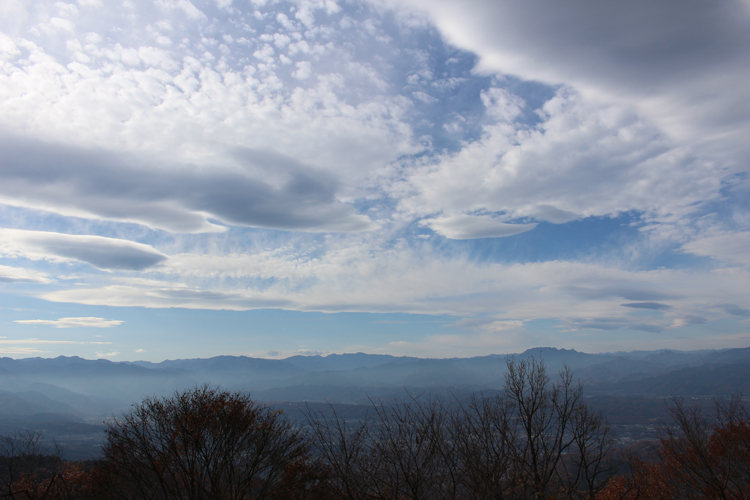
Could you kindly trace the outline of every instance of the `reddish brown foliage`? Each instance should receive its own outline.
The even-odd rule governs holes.
[[[661,458],[657,462],[648,464],[635,459],[631,461],[631,475],[616,477],[597,498],[603,500],[666,499],[670,498],[693,499],[745,500],[750,498],[750,422],[747,409],[739,398],[734,397],[729,401],[717,401],[713,415],[706,417],[700,407],[687,407],[682,400],[674,398],[669,410],[675,425],[661,427]]]

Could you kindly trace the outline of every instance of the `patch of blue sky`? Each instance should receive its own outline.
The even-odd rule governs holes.
[[[737,172],[722,179],[722,184],[719,198],[707,201],[696,210],[696,219],[707,216],[713,216],[716,221],[731,230],[743,229],[748,230],[750,223],[747,219],[747,215],[750,211],[750,175],[746,172]]]
[[[529,127],[534,126],[543,122],[544,118],[539,112],[546,102],[555,97],[559,87],[535,81],[524,80],[511,75],[507,75],[501,80],[496,79],[495,83],[511,93],[520,97],[524,100],[525,105],[521,110],[521,114],[516,118],[515,122]]]
[[[371,313],[349,312],[332,314],[271,309],[240,311],[168,308],[155,309],[132,307],[91,306],[71,303],[57,303],[17,294],[0,293],[0,319],[6,338],[71,339],[77,341],[99,340],[113,343],[107,346],[123,353],[118,359],[140,359],[156,361],[196,357],[197,352],[203,357],[227,354],[265,357],[269,351],[281,351],[284,357],[295,354],[294,351],[341,352],[374,351],[391,342],[417,341],[438,333],[445,333],[443,326],[456,320],[452,317],[398,313]],[[67,317],[100,317],[106,320],[121,320],[123,324],[110,328],[72,328],[58,329],[53,326],[20,324],[14,321],[32,319],[55,320]],[[77,354],[86,357],[95,357],[95,351],[101,351],[101,346],[56,345],[54,350],[69,355]],[[139,354],[134,351],[146,347],[145,352]],[[222,331],[220,336],[213,335],[218,328]]]

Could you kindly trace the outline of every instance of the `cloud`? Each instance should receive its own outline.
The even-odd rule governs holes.
[[[296,355],[307,356],[324,356],[328,354],[330,352],[326,351],[320,351],[308,349],[299,349],[301,350],[297,350],[293,353]]]
[[[11,283],[19,282],[22,283],[39,283],[44,284],[52,282],[45,273],[32,270],[15,267],[0,265],[0,282]]]
[[[50,232],[0,228],[0,253],[12,256],[21,256],[33,259],[49,258],[66,260],[71,259],[81,261],[103,270],[118,270],[141,271],[158,265],[167,260],[167,256],[147,245],[126,240],[89,235],[73,235]]]
[[[8,348],[4,347],[0,347],[0,354],[7,355],[21,355],[23,356],[27,355],[42,354],[52,352],[48,351],[40,350],[35,348],[19,347],[10,347]]]
[[[84,342],[80,342],[63,340],[54,340],[34,339],[36,338],[28,339],[8,339],[2,338],[0,340],[0,344],[84,344]]]
[[[522,330],[525,324],[521,321],[498,321],[492,318],[462,318],[462,319],[454,323],[443,325],[447,327],[478,330],[490,332],[502,332],[514,330]]]
[[[579,215],[569,211],[561,210],[553,206],[541,204],[534,209],[530,209],[530,215],[538,219],[558,224],[562,224],[579,218]]]
[[[632,303],[620,304],[624,307],[634,308],[639,309],[662,310],[670,309],[672,307],[666,304],[655,302],[634,302]]]
[[[205,170],[187,166],[169,169],[144,165],[135,158],[115,158],[103,151],[95,151],[23,140],[11,140],[6,136],[0,143],[5,152],[1,161],[4,181],[0,190],[0,201],[72,215],[135,222],[175,232],[209,232],[223,229],[206,220],[211,217],[230,224],[290,230],[313,231],[361,231],[377,227],[367,216],[357,214],[353,207],[336,200],[337,181],[330,175],[313,169],[279,153],[244,149],[238,150],[233,154],[244,167],[257,170],[265,180],[228,169]],[[135,265],[154,265],[154,260]],[[104,258],[91,254],[88,259]],[[79,249],[71,252],[77,255],[84,250]]]
[[[708,202],[720,198],[722,171],[716,164],[698,158],[659,133],[658,129],[623,107],[593,104],[567,89],[560,90],[537,111],[541,121],[532,128],[512,121],[520,105],[505,90],[497,89],[487,111],[501,117],[482,128],[482,136],[467,144],[459,151],[438,155],[431,161],[422,160],[407,172],[405,181],[395,185],[408,195],[400,197],[399,206],[405,213],[419,215],[441,212],[480,212],[503,213],[505,220],[516,218],[534,218],[555,223],[565,223],[575,219],[593,216],[615,216],[632,210],[652,217],[686,217]]]
[[[594,317],[592,318],[572,318],[568,320],[571,327],[575,330],[591,329],[608,331],[623,330],[631,330],[648,332],[653,333],[661,333],[668,327],[663,325],[633,320],[628,318],[606,317]]]
[[[96,352],[97,359],[98,358],[102,358],[115,357],[117,356],[121,353],[117,351],[112,351],[110,352]]]
[[[301,61],[296,63],[296,69],[294,73],[291,73],[293,77],[300,80],[304,80],[310,77],[311,73],[311,65],[309,61]]]
[[[606,325],[606,318],[616,321],[607,328],[626,329],[639,326],[669,328],[678,317],[700,316],[712,321],[730,316],[713,305],[730,303],[745,292],[748,274],[734,270],[697,271],[668,269],[637,271],[599,264],[564,261],[539,262],[523,264],[482,262],[437,254],[426,246],[418,249],[388,245],[374,250],[369,236],[360,235],[363,241],[357,245],[350,236],[330,241],[326,252],[301,258],[293,249],[254,256],[199,257],[177,255],[166,276],[174,276],[177,282],[152,280],[140,282],[111,277],[112,284],[100,287],[91,286],[45,292],[39,297],[55,302],[127,307],[174,307],[217,310],[246,310],[272,307],[305,311],[340,312],[394,312],[453,315],[456,319],[478,317],[493,329],[539,319],[551,319],[562,325]],[[669,301],[670,309],[662,308],[659,316],[633,316],[633,308],[622,307],[623,300],[641,303]],[[218,286],[223,282],[243,283],[235,286]]]
[[[444,350],[503,348],[553,338],[628,338],[686,338],[702,323],[742,324],[748,278],[746,176],[749,90],[736,82],[749,80],[747,13],[732,0],[722,6],[653,2],[586,5],[582,2],[459,2],[408,0],[388,11],[379,0],[371,3],[159,0],[156,4],[139,0],[109,5],[105,18],[92,1],[33,8],[12,1],[0,22],[3,70],[0,74],[0,225],[22,229],[0,229],[3,265],[20,261],[28,268],[0,266],[0,279],[46,300],[95,306],[245,310],[264,308],[332,312],[397,312],[439,315],[431,327],[448,334],[427,339]],[[432,353],[429,343],[406,338],[399,348]],[[529,236],[493,241],[470,240],[505,237],[534,229]],[[67,263],[85,262],[107,273]]]
[[[728,233],[696,239],[687,243],[681,247],[684,252],[691,253],[696,255],[710,257],[714,259],[732,264],[746,266],[750,266],[750,231]]]
[[[720,308],[726,312],[730,314],[735,316],[750,317],[750,309],[741,307],[736,304],[723,304],[718,306]]]
[[[448,41],[479,56],[479,70],[516,75],[525,79],[573,86],[591,98],[630,103],[674,137],[706,144],[707,148],[725,159],[741,154],[746,160],[750,151],[746,139],[750,134],[750,89],[737,83],[750,77],[750,34],[746,28],[750,17],[750,10],[743,0],[724,2],[653,2],[646,0],[627,2],[559,2],[552,0],[531,3],[520,0],[497,2],[473,1],[458,3],[447,0],[410,0],[407,5],[425,12]],[[402,9],[404,2],[390,3]]]
[[[179,10],[185,13],[189,18],[194,20],[199,19],[203,19],[206,17],[204,13],[197,8],[196,8],[194,4],[188,0],[156,0],[156,5],[165,10]]]
[[[14,170],[7,180],[15,185],[0,192],[3,202],[75,215],[141,223],[176,232],[195,232],[215,229],[206,219],[207,215],[231,223],[291,230],[356,231],[374,227],[366,217],[357,213],[348,202],[371,193],[392,161],[424,149],[414,140],[409,120],[414,101],[392,90],[386,79],[399,52],[391,49],[399,44],[379,41],[382,30],[362,31],[357,46],[380,55],[361,59],[345,34],[328,28],[310,30],[277,11],[280,5],[246,6],[211,12],[213,27],[228,38],[211,33],[200,17],[173,19],[180,9],[194,12],[189,1],[161,1],[162,13],[148,4],[115,5],[107,23],[100,23],[97,16],[80,16],[78,32],[57,40],[30,36],[23,25],[2,39],[8,69],[0,77],[0,124],[6,153],[14,149],[16,166],[27,152],[35,154],[17,169],[4,160],[2,170]],[[259,165],[232,156],[238,148],[276,154],[283,161],[294,160],[298,168],[293,171],[277,167],[275,161]],[[265,36],[293,40],[289,45],[277,48],[262,65],[246,56],[264,45],[259,41]],[[324,11],[333,24],[344,15],[323,2],[296,6],[297,14]],[[172,45],[160,47],[153,37],[168,21]],[[132,16],[154,28],[145,40],[133,30]],[[33,139],[13,148],[11,132]],[[21,171],[31,163],[43,163],[26,175]],[[292,64],[282,65],[281,55]],[[98,198],[91,190],[102,189]],[[227,195],[226,204],[218,193]]]
[[[132,307],[165,308],[178,307],[190,309],[229,310],[245,310],[267,308],[294,308],[295,301],[289,298],[271,293],[257,293],[244,290],[226,291],[217,291],[204,288],[188,288],[183,285],[164,282],[161,287],[143,286],[113,285],[100,288],[79,288],[45,293],[40,297],[55,302],[69,302],[93,305],[105,304],[117,307]]]
[[[106,320],[102,318],[92,317],[69,317],[55,320],[15,320],[16,323],[34,325],[49,325],[59,328],[91,327],[96,328],[108,328],[118,326],[124,322],[121,320]]]
[[[482,215],[478,216],[470,215],[454,215],[422,220],[419,225],[426,226],[442,236],[453,239],[470,239],[503,237],[510,236],[528,231],[535,228],[537,224],[509,224],[493,218],[488,215]]]

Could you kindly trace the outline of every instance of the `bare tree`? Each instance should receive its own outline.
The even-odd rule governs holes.
[[[572,450],[562,459],[562,467],[564,471],[564,480],[569,496],[586,497],[593,499],[604,488],[620,466],[620,462],[614,459],[616,441],[610,426],[599,413],[593,412],[587,405],[579,404],[574,411],[569,431],[573,439]]]
[[[682,498],[750,499],[750,412],[740,396],[734,396],[729,400],[717,399],[714,403],[713,411],[706,411],[699,406],[687,406],[682,398],[673,397],[668,407],[668,412],[673,421],[673,425],[662,425],[659,430],[663,453],[662,464],[666,474],[673,480],[674,487]]]
[[[326,479],[324,490],[327,498],[347,500],[360,500],[371,498],[369,493],[372,489],[370,471],[367,466],[372,449],[371,442],[371,422],[369,413],[361,422],[349,422],[337,413],[335,406],[329,404],[330,416],[321,410],[316,411],[307,406],[305,413],[309,430],[308,435],[314,451],[323,464]]]
[[[458,498],[462,466],[460,458],[454,448],[448,426],[450,416],[441,399],[423,395],[391,400],[372,401],[372,411],[360,422],[350,423],[339,416],[331,406],[331,417],[308,409],[307,415],[314,447],[329,473],[330,497],[350,500],[369,499],[398,499],[433,500]]]
[[[470,404],[464,407],[457,402],[447,405],[443,399],[424,395],[398,399],[373,401],[371,413],[361,422],[351,424],[340,418],[332,408],[332,417],[308,410],[308,419],[314,448],[329,472],[330,497],[350,500],[371,499],[456,500],[460,499],[593,498],[613,474],[615,464],[611,459],[614,443],[610,429],[602,417],[584,404],[581,386],[574,383],[570,370],[563,370],[558,381],[551,381],[542,362],[533,359],[528,361],[509,360],[505,391],[496,397],[473,396]]]
[[[582,384],[574,382],[572,372],[566,367],[559,374],[558,381],[551,381],[543,361],[532,359],[518,361],[508,359],[503,404],[507,405],[509,425],[508,438],[514,440],[506,445],[511,452],[514,470],[525,490],[524,497],[542,499],[563,495],[571,498],[593,496],[613,474],[614,466],[609,462],[614,443],[609,428],[601,417],[586,406],[583,400]]]
[[[458,464],[451,460],[455,454],[447,432],[447,411],[441,399],[422,395],[387,401],[380,401],[375,407],[375,426],[373,430],[373,453],[377,460],[370,461],[379,473],[377,483],[383,489],[378,492],[381,498],[406,498],[414,500],[443,499],[456,499]]]
[[[0,436],[0,498],[9,498],[13,500],[44,500],[63,497],[65,492],[66,465],[62,459],[60,446],[55,442],[51,445],[45,445],[42,431],[24,431]]]
[[[516,487],[516,471],[511,448],[517,440],[514,434],[515,428],[511,424],[511,416],[508,406],[498,397],[492,398],[474,394],[468,407],[460,407],[460,411],[452,412],[449,430],[456,456],[461,463],[462,473],[459,477],[462,495],[466,498],[472,498],[478,500],[497,500],[511,497]]]
[[[111,423],[106,430],[104,458],[107,469],[118,482],[112,493],[120,498],[155,499],[225,500],[266,499],[286,490],[288,499],[306,483],[307,448],[301,437],[279,413],[255,403],[246,394],[221,391],[204,386],[163,398],[147,398],[129,413]]]

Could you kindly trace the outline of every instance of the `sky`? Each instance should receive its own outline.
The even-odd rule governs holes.
[[[361,352],[443,358],[511,353],[538,346],[605,352],[662,349],[696,350],[750,346],[750,6],[749,0],[526,1],[380,0],[0,0],[0,357],[71,356],[118,361],[208,357],[222,354],[277,358],[300,354]]]

